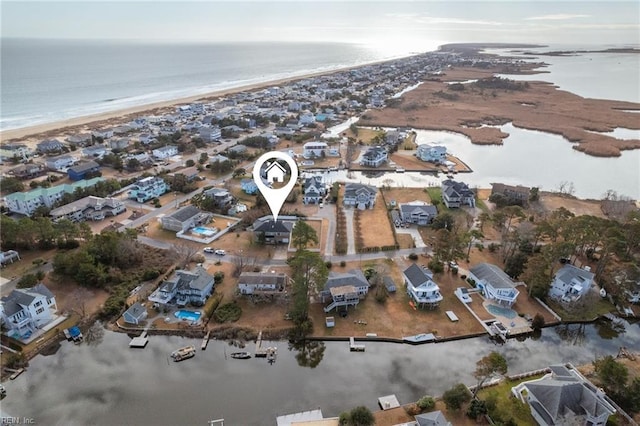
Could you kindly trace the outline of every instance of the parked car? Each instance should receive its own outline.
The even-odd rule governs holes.
[[[213,254],[217,251],[216,250],[210,247],[206,247],[202,250],[206,253]]]
[[[220,249],[216,249],[218,250],[215,250],[215,254],[220,256],[224,256],[226,254],[225,250]]]

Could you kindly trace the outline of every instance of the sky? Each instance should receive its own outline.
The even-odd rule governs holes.
[[[339,1],[141,1],[2,1],[0,1],[1,37],[85,39],[115,39],[128,40],[229,42],[236,41],[319,41],[369,43],[393,48],[402,45],[405,49],[411,45],[440,44],[446,42],[500,42],[560,44],[640,44],[640,2],[580,1],[561,0],[551,1],[520,0],[480,1]]]

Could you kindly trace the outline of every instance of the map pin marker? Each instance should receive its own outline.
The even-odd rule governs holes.
[[[256,161],[253,170],[253,178],[255,183],[267,202],[274,218],[276,222],[281,208],[289,194],[297,182],[298,174],[298,168],[296,163],[292,157],[280,151],[272,151],[264,154]],[[265,172],[267,183],[271,184],[285,181],[286,177],[286,170],[277,160],[282,160],[288,165],[291,173],[289,180],[284,187],[278,188],[271,188],[265,183],[261,174],[262,166],[268,162]]]

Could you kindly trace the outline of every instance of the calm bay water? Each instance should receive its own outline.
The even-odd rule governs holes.
[[[456,383],[473,384],[472,371],[476,361],[494,349],[507,357],[510,374],[546,367],[550,364],[568,362],[578,364],[591,362],[595,357],[617,353],[618,347],[640,348],[640,326],[627,324],[625,333],[613,332],[608,321],[593,325],[558,327],[543,330],[541,338],[522,341],[510,340],[505,345],[496,345],[486,337],[444,343],[415,346],[381,343],[366,343],[366,353],[350,353],[347,342],[327,342],[322,359],[316,368],[299,367],[294,352],[288,351],[286,342],[278,342],[278,360],[271,366],[263,359],[235,360],[224,356],[234,350],[224,342],[211,341],[205,352],[199,350],[195,358],[179,363],[167,362],[168,353],[188,343],[199,347],[199,341],[175,337],[153,336],[145,350],[127,349],[129,338],[124,334],[108,332],[97,346],[77,346],[64,342],[56,355],[33,358],[27,372],[14,381],[5,382],[9,394],[2,402],[3,415],[34,417],[38,424],[57,425],[206,425],[208,420],[224,417],[227,424],[258,425],[275,424],[275,416],[320,407],[326,416],[334,416],[357,405],[376,409],[377,397],[394,393],[402,403],[414,401],[425,394],[438,395]]]

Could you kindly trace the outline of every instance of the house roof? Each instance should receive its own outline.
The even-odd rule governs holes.
[[[3,309],[6,316],[10,316],[20,311],[25,307],[30,305],[39,294],[49,299],[55,297],[44,284],[40,283],[33,287],[26,289],[18,289],[14,290],[8,295],[0,299],[3,304]]]
[[[430,271],[421,267],[414,263],[408,267],[403,273],[413,286],[417,287],[431,280],[431,276],[429,273]]]
[[[360,194],[365,193],[369,196],[377,194],[377,190],[375,187],[357,183],[347,183],[345,186],[344,198],[351,198],[356,197]]]
[[[425,203],[417,204],[413,201],[412,203],[400,204],[399,207],[403,215],[421,214],[425,214],[429,216],[436,216],[438,212],[437,213],[437,208],[433,205]]]
[[[254,232],[267,232],[288,233],[292,231],[293,225],[290,221],[277,220],[277,221],[272,220],[260,221],[260,219],[254,222]]]
[[[264,284],[271,285],[286,285],[286,275],[282,273],[275,274],[273,273],[262,273],[244,272],[240,274],[238,282],[239,284],[258,285]]]
[[[572,265],[566,264],[555,273],[555,279],[560,281],[566,284],[570,284],[575,278],[578,282],[589,283],[595,278],[595,274],[589,271],[574,266]]]
[[[329,290],[333,288],[345,286],[354,286],[356,287],[369,286],[369,283],[365,277],[362,271],[357,269],[353,269],[345,273],[330,272],[326,284],[325,282],[324,290]]]
[[[436,410],[428,413],[420,414],[415,416],[416,421],[419,426],[447,426],[451,424],[440,410]]]
[[[30,292],[35,293],[41,294],[49,299],[55,297],[51,291],[43,284],[39,283],[30,289]]]
[[[442,182],[442,191],[448,195],[453,195],[457,193],[458,195],[466,197],[474,195],[473,191],[469,188],[467,184],[462,182],[458,182],[453,180],[448,179]]]
[[[100,165],[96,162],[92,160],[90,160],[71,167],[67,170],[77,173],[81,173],[89,171],[100,167]]]
[[[125,315],[129,315],[133,317],[134,318],[141,318],[146,312],[146,308],[142,306],[139,302],[137,302],[130,307],[129,308],[125,313]]]
[[[495,265],[487,263],[481,263],[471,268],[470,267],[470,272],[477,278],[490,284],[495,288],[514,288],[515,284],[505,272]]]
[[[168,216],[168,217],[176,220],[180,222],[184,222],[199,214],[203,212],[195,206],[189,205],[180,209]]]

